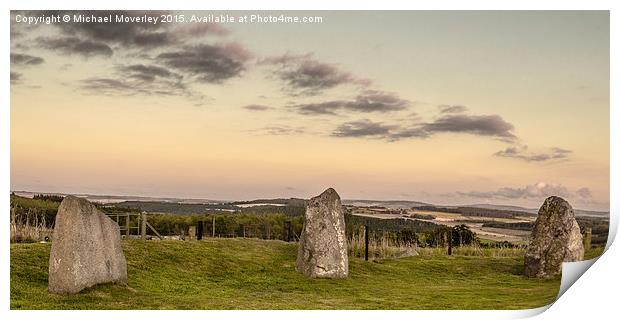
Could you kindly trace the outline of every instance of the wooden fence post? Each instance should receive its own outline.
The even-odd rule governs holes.
[[[130,232],[130,216],[128,212],[126,216],[125,226],[126,230],[125,231],[127,239],[129,238]]]
[[[284,224],[284,241],[289,242],[291,241],[292,232],[291,231],[291,221],[285,221]]]
[[[146,212],[142,211],[140,214],[140,225],[141,223],[140,230],[141,238],[142,240],[146,240],[146,232],[147,224],[146,226],[147,221],[147,217]]]
[[[214,214],[212,221],[212,237],[215,237],[216,225],[216,221],[215,216]]]
[[[450,255],[452,254],[452,228],[451,226],[448,230],[448,235],[447,239],[448,245],[448,250],[447,254]]]
[[[587,228],[586,227],[583,242],[584,240],[584,248],[585,250],[589,250],[591,247],[592,232],[592,228]]]
[[[368,261],[369,251],[369,226],[367,225],[365,225],[365,261]]]
[[[203,235],[204,231],[204,223],[201,219],[200,221],[198,221],[196,228],[196,239],[198,240],[202,240]]]

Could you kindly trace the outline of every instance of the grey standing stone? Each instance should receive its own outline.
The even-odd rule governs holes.
[[[525,257],[525,275],[529,277],[537,277],[542,278],[560,275],[563,262],[570,262],[583,260],[584,250],[580,228],[576,221],[573,209],[569,203],[560,197],[553,196],[546,199],[540,209],[532,232],[530,242]]]
[[[123,284],[127,284],[127,264],[121,245],[119,226],[87,200],[72,196],[67,196],[60,205],[57,213],[49,262],[49,275],[48,288],[49,292],[72,294],[97,284],[111,282]]]
[[[296,270],[311,278],[346,278],[348,274],[348,257],[345,227],[344,212],[339,195],[334,189],[329,188],[320,195],[309,200],[306,205],[305,222],[300,238],[299,246],[296,264]]]

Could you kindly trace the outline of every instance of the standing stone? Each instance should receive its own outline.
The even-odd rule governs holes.
[[[539,278],[556,276],[561,274],[562,262],[568,262],[579,261],[583,259],[584,249],[579,226],[576,221],[573,209],[568,202],[558,196],[553,196],[546,199],[540,209],[532,232],[530,242],[525,257],[525,275],[529,277],[539,277]]]
[[[55,222],[54,234],[49,262],[49,272],[48,291],[54,293],[64,293],[73,294],[96,284],[110,282],[127,284],[127,264],[121,245],[120,232],[118,224],[108,217],[87,200],[72,196],[66,196],[59,207]]]
[[[345,233],[344,211],[338,193],[330,187],[320,195],[309,200],[306,205],[305,222],[300,238],[299,246],[296,264],[296,270],[311,278],[346,278],[348,274],[348,260],[347,243]]]

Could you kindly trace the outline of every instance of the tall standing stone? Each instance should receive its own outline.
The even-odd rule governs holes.
[[[339,195],[334,189],[329,188],[320,195],[309,200],[306,205],[305,222],[300,238],[296,267],[297,271],[302,272],[305,276],[313,278],[346,278],[348,274],[348,257],[345,227],[344,212]]]
[[[67,196],[60,205],[56,216],[53,240],[49,262],[49,272],[48,291],[54,293],[64,293],[73,294],[96,284],[110,282],[127,284],[127,266],[121,245],[120,233],[118,224],[108,217],[87,200],[72,196]]]
[[[525,257],[525,275],[529,277],[550,277],[562,274],[561,273],[562,262],[568,262],[579,261],[583,259],[584,249],[579,226],[576,221],[573,209],[568,202],[558,196],[553,196],[546,199],[544,203],[539,210],[538,215],[531,236],[530,242]]]

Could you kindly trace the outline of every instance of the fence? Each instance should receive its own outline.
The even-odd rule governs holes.
[[[227,230],[234,230],[231,232],[216,232],[217,226],[215,216],[209,221],[200,220],[194,225],[188,226],[187,231],[187,238],[191,240],[200,240],[207,236],[215,237],[234,238],[232,237],[255,238],[268,240],[271,239],[276,239],[272,233],[272,223],[249,224],[241,223],[232,228],[224,228]],[[299,240],[299,235],[296,233],[290,220],[285,220],[282,225],[282,236],[281,240],[288,242]],[[185,238],[185,234],[180,234],[181,238]]]
[[[122,213],[106,213],[106,215],[115,221],[119,225],[120,233],[127,238],[133,235],[131,230],[135,231],[135,235],[140,237],[143,241],[147,239],[147,227],[161,240],[163,240],[163,238],[151,224],[147,220],[147,213],[145,212],[138,213],[132,212],[124,212]]]
[[[35,210],[29,208],[25,214],[16,214],[16,207],[10,207],[10,242],[27,242],[46,241],[50,239],[53,231],[53,221],[51,222],[46,219],[46,215],[42,215]]]

